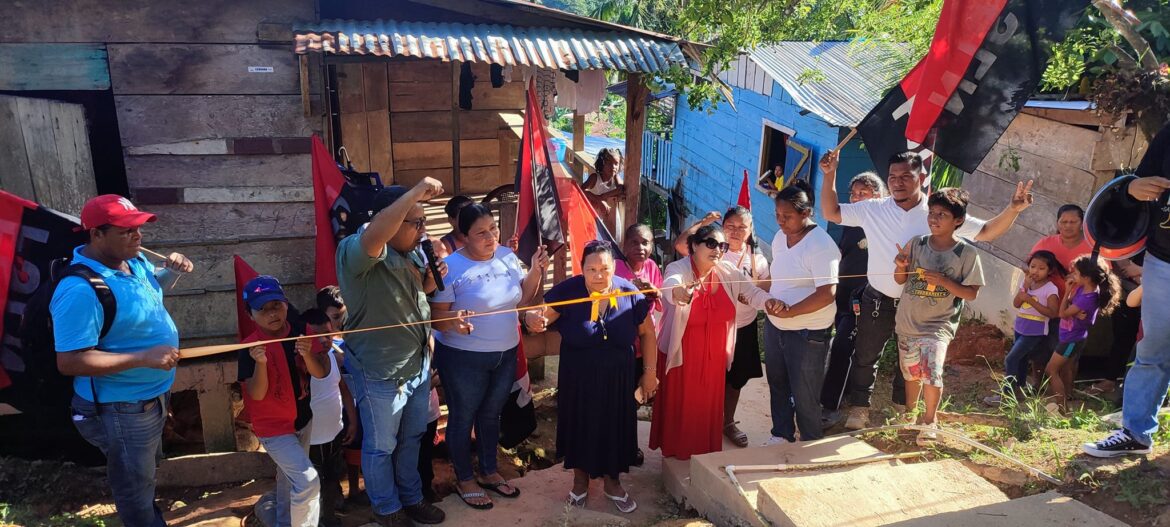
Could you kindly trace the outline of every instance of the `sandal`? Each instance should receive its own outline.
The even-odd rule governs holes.
[[[487,498],[486,494],[483,492],[469,492],[467,493],[459,492],[457,487],[457,493],[460,498],[465,504],[474,509],[481,510],[488,510],[493,508],[494,504],[491,502],[478,504],[469,502],[468,499],[481,498]]]
[[[479,481],[476,482],[481,488],[495,493],[504,498],[517,498],[520,494],[520,489],[517,488],[511,485],[505,480],[500,480],[502,481],[492,483]],[[505,487],[503,486],[511,487],[514,492],[506,493],[500,490],[500,487]]]
[[[627,514],[631,513],[637,509],[637,503],[630,497],[627,491],[624,496],[619,498],[605,493],[606,498],[612,501],[619,512]]]
[[[570,490],[569,495],[568,505],[582,508],[585,506],[586,500],[588,496],[588,490],[584,493],[579,495],[575,494]]]
[[[748,446],[749,440],[747,435],[737,427],[738,421],[735,421],[724,426],[723,431],[724,435],[737,446],[742,448]]]

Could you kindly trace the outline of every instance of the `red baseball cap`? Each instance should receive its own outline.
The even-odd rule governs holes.
[[[106,224],[124,228],[134,228],[157,219],[154,214],[141,211],[127,198],[114,194],[104,194],[96,197],[86,202],[81,211],[80,217],[82,230],[89,230]]]

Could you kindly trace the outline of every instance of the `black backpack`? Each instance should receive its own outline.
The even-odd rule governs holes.
[[[20,325],[21,355],[25,363],[26,388],[25,395],[38,398],[41,402],[62,399],[67,403],[72,397],[72,379],[60,373],[57,366],[50,305],[57,286],[65,277],[76,276],[86,280],[93,289],[103,311],[103,321],[99,336],[99,341],[107,335],[113,323],[117,309],[115,296],[101,275],[84,265],[71,263],[69,258],[54,259],[49,265],[50,279],[42,282],[27,303]],[[91,376],[91,387],[96,398],[97,391]]]
[[[345,166],[339,163],[338,167],[346,181],[342,187],[336,200],[330,204],[331,226],[335,241],[339,242],[346,237],[357,232],[360,227],[371,220],[374,198],[383,187],[380,175],[375,172],[360,172],[354,168],[344,147],[338,151],[345,160]]]

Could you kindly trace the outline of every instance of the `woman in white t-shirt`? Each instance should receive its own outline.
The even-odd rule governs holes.
[[[485,490],[506,498],[516,498],[521,491],[506,482],[498,472],[496,462],[501,412],[514,382],[520,338],[517,314],[511,313],[464,318],[467,313],[481,313],[512,309],[531,301],[538,292],[549,260],[542,246],[538,249],[526,274],[513,250],[499,245],[499,230],[492,212],[482,205],[473,204],[460,209],[457,228],[465,238],[465,245],[445,259],[448,271],[443,281],[444,287],[431,299],[432,319],[461,318],[433,324],[435,343],[435,365],[442,381],[449,412],[446,437],[461,499],[472,508],[487,509],[493,506]],[[471,460],[471,428],[475,426],[481,480],[475,481]]]
[[[775,201],[776,218],[779,230],[772,243],[771,296],[782,301],[785,306],[779,316],[770,316],[765,328],[765,363],[771,398],[772,436],[767,444],[795,441],[799,430],[800,440],[814,440],[822,437],[820,397],[836,308],[835,299],[840,253],[833,239],[812,220],[813,195],[806,181],[798,180],[777,194]]]

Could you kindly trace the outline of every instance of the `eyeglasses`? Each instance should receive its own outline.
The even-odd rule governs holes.
[[[729,243],[725,242],[721,242],[716,239],[712,238],[708,238],[698,241],[698,243],[702,244],[712,251],[717,249],[723,252],[727,252],[729,249]]]
[[[404,220],[404,225],[412,225],[415,230],[422,230],[424,227],[427,219],[425,216],[412,220]]]

